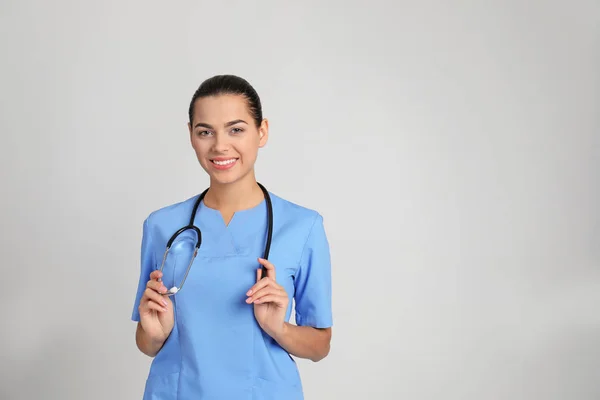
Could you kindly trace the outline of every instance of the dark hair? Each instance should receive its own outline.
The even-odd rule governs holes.
[[[234,75],[217,75],[205,80],[194,93],[188,110],[190,125],[193,121],[193,111],[194,105],[197,99],[204,97],[226,94],[241,95],[247,99],[249,111],[252,116],[257,127],[259,127],[263,119],[261,101],[255,89],[251,86],[249,82],[242,78]]]

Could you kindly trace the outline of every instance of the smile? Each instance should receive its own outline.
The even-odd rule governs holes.
[[[228,170],[232,168],[236,165],[238,158],[230,158],[228,159],[224,158],[220,158],[218,159],[212,159],[210,160],[212,165],[214,169],[219,170]]]
[[[233,163],[238,160],[235,158],[231,158],[233,159],[223,160],[211,160],[211,162],[217,165],[224,166],[229,165]]]

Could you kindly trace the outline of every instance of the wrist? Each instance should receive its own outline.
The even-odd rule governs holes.
[[[284,322],[283,323],[278,331],[273,334],[272,336],[274,340],[281,344],[285,339],[288,335],[290,327],[288,322]]]
[[[165,330],[155,331],[146,331],[143,326],[140,327],[147,342],[149,346],[156,347],[161,347],[169,336],[169,332],[165,332]]]

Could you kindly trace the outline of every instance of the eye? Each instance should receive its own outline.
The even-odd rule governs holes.
[[[244,131],[243,128],[235,127],[233,128],[232,128],[231,132],[234,133],[242,133]]]
[[[198,131],[197,134],[199,136],[207,136],[211,134],[211,132],[206,130],[202,131]]]

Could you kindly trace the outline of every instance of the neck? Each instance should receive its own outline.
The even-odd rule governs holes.
[[[257,205],[264,199],[264,195],[260,187],[259,187],[253,174],[251,174],[236,182],[228,184],[221,184],[211,181],[210,187],[205,197],[204,202],[206,206],[219,210],[236,211],[251,208]]]

